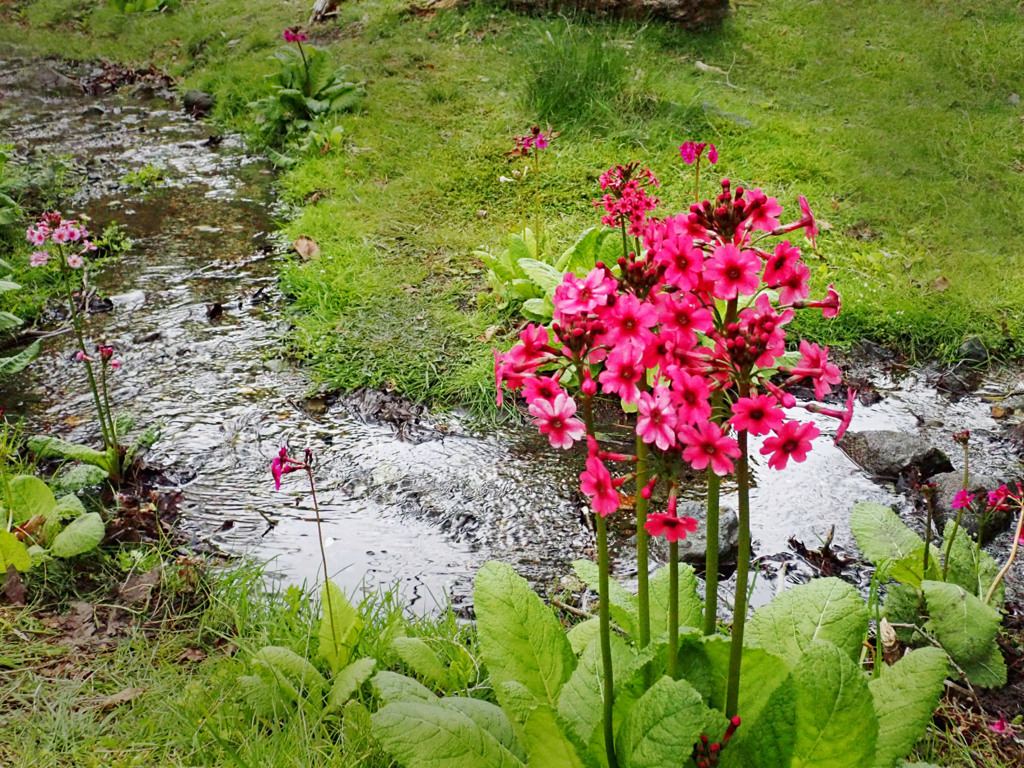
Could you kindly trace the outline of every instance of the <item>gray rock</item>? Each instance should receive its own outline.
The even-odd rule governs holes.
[[[958,355],[961,361],[968,363],[979,365],[987,363],[989,358],[989,351],[979,337],[975,336],[971,336],[964,341],[958,349]]]
[[[62,74],[53,68],[44,65],[36,69],[29,68],[25,71],[29,74],[23,85],[50,93],[56,93],[60,95],[81,95],[83,89],[76,81]]]
[[[877,430],[879,431],[847,432],[839,442],[839,447],[856,463],[867,472],[880,478],[895,479],[913,467],[918,468],[923,479],[938,473],[951,471],[953,467],[946,455],[919,437],[895,431]]]
[[[930,479],[937,484],[934,501],[935,507],[935,518],[941,527],[955,520],[959,510],[952,508],[952,503],[957,493],[963,489],[963,473],[958,471],[936,474]],[[988,493],[998,488],[1003,482],[994,477],[985,475],[974,475],[969,478],[968,491],[976,496],[975,503],[964,509],[961,526],[967,529],[973,536],[978,537],[979,523],[986,510]],[[996,511],[984,518],[982,529],[982,542],[987,543],[1009,527],[1013,521],[1013,515],[1008,511]]]
[[[199,118],[206,116],[212,110],[214,99],[211,94],[197,90],[187,90],[183,97],[183,107],[186,112],[194,117]]]
[[[146,303],[146,295],[144,291],[140,290],[134,290],[126,293],[109,296],[109,300],[114,306],[129,309],[137,309],[143,307]]]
[[[703,503],[692,502],[680,502],[677,511],[679,517],[694,517],[699,523],[697,530],[679,542],[679,560],[701,568],[705,563],[707,548],[706,510]],[[720,564],[734,564],[737,558],[739,534],[738,516],[734,510],[723,506],[720,513],[719,548]],[[650,549],[652,557],[664,562],[668,560],[669,552],[668,542],[662,537],[651,537],[650,542]]]

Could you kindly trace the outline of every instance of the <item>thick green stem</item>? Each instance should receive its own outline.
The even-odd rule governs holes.
[[[100,398],[99,389],[88,356],[88,351],[85,344],[82,322],[77,310],[67,271],[63,272],[63,280],[71,317],[73,329],[81,351],[83,355],[89,384],[97,411],[104,443],[106,448],[116,447],[112,440],[105,417]]]
[[[678,642],[679,626],[678,603],[678,541],[672,541],[669,546],[669,624],[667,673],[673,679],[678,679]]]
[[[337,634],[338,630],[336,624],[339,615],[334,611],[329,582],[330,581],[327,562],[325,545],[322,530],[322,524],[311,466],[308,459],[310,455],[307,451],[307,460],[304,466],[307,472],[316,519],[318,538],[325,583],[324,592],[327,602],[327,611],[332,637],[336,651],[341,649],[341,641]]]
[[[641,649],[650,643],[650,626],[649,577],[648,533],[645,527],[649,508],[648,500],[642,497],[639,491],[646,486],[649,478],[648,467],[648,447],[638,435],[637,439],[636,496],[636,529],[638,596],[639,642]]]
[[[307,60],[302,46],[300,41],[296,41],[296,44],[301,57],[304,69],[305,80],[304,93],[306,97],[312,97],[311,89],[311,85]]]
[[[540,149],[534,146],[535,171],[534,194],[534,213],[535,233],[537,248],[537,257],[540,258],[541,250],[542,232],[540,214],[540,194],[541,190],[540,161]]]
[[[923,486],[925,499],[927,504],[926,531],[926,536],[923,560],[923,573],[927,574],[929,563],[929,555],[932,539],[932,532],[934,505],[934,490],[929,486]]]
[[[950,561],[950,552],[956,536],[959,530],[964,512],[966,506],[959,508],[954,524],[953,529],[947,542],[944,557],[942,572],[942,580],[946,582]],[[963,489],[966,493],[969,483],[969,450],[968,445],[964,444],[964,460]],[[979,532],[979,542],[980,540],[980,530]]]
[[[707,536],[705,574],[705,614],[704,635],[714,635],[717,629],[717,616],[719,569],[719,555],[720,493],[721,479],[709,467],[707,471],[707,501],[706,528]]]
[[[700,156],[698,156],[696,160],[695,169],[695,180],[694,197],[696,203],[700,203],[699,184],[700,160]]]
[[[747,431],[740,431],[737,436],[740,452],[737,462],[739,541],[736,583],[726,702],[726,717],[731,718],[737,716],[744,629],[747,612],[748,577],[751,554],[751,544],[749,520],[749,470],[747,452]]]

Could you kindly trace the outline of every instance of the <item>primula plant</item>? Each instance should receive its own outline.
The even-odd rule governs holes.
[[[0,377],[11,376],[25,369],[38,355],[40,351],[40,343],[36,341],[21,351],[13,355],[0,357]],[[7,262],[0,260],[0,289],[0,294],[20,289],[21,285],[12,280],[12,267]],[[9,312],[0,312],[0,331],[9,331],[18,327],[22,324],[22,319]]]
[[[115,483],[120,480],[126,454],[119,441],[119,424],[112,414],[107,381],[121,366],[112,346],[87,343],[82,312],[75,292],[82,284],[88,255],[96,250],[84,225],[74,220],[65,220],[57,213],[47,213],[25,232],[28,242],[37,249],[29,259],[33,267],[58,271],[78,349],[74,358],[83,365],[96,410],[104,449],[100,451],[43,436],[30,439],[29,446],[42,458],[64,458],[81,461],[102,468]]]
[[[362,84],[349,82],[345,79],[346,67],[336,68],[326,51],[304,43],[308,40],[307,33],[297,26],[284,31],[283,39],[294,46],[282,47],[274,55],[280,65],[279,71],[267,77],[270,94],[251,105],[259,114],[258,132],[263,142],[270,146],[279,146],[294,132],[306,132],[316,126],[318,122],[355,107],[364,94]]]

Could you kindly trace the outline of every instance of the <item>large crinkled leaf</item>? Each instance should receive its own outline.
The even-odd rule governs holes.
[[[318,636],[319,640],[318,656],[328,662],[332,673],[336,673],[350,663],[362,624],[358,613],[349,602],[340,588],[328,579],[321,590],[321,607],[322,613]]]
[[[388,671],[380,671],[372,678],[371,683],[377,696],[387,704],[401,701],[431,701],[436,698],[430,690],[417,681],[404,675]]]
[[[30,438],[26,441],[28,448],[40,458],[57,458],[75,460],[90,464],[109,470],[110,465],[109,458],[107,454],[82,445],[74,444],[57,438],[44,435],[38,435]]]
[[[918,535],[909,529],[889,507],[873,502],[860,502],[854,506],[849,524],[863,555],[874,564],[882,577],[888,577],[891,564],[901,561],[922,549],[925,543]]]
[[[703,605],[697,591],[697,579],[693,568],[687,564],[679,564],[678,602],[678,621],[680,627],[699,628],[703,626]],[[659,570],[649,582],[651,634],[653,638],[667,636],[670,603],[669,596],[669,567],[665,566]]]
[[[579,741],[584,744],[589,743],[602,718],[602,693],[604,681],[600,642],[596,639],[583,652],[576,668],[560,692],[558,710],[561,719],[571,726]],[[633,672],[637,657],[623,638],[613,634],[610,639],[613,667],[613,679],[618,689]]]
[[[23,572],[30,570],[32,566],[32,559],[26,546],[13,534],[8,531],[0,530],[0,574],[5,574],[10,566],[14,566],[16,570]]]
[[[18,475],[10,480],[9,486],[13,505],[13,515],[15,524],[21,524],[37,516],[48,516],[56,506],[56,500],[53,494],[42,480],[32,475]]]
[[[371,657],[356,660],[345,667],[332,678],[330,693],[328,697],[328,705],[336,709],[341,709],[369,678],[376,666],[376,660]]]
[[[404,768],[521,768],[524,764],[498,742],[497,738],[486,731],[461,711],[432,702],[414,702],[408,701],[389,704],[371,716],[375,734],[387,750]]]
[[[617,739],[617,752],[621,759],[623,768],[666,768],[679,765],[688,757],[705,727],[709,713],[699,693],[686,681],[662,677],[635,704],[622,726]]]
[[[929,619],[926,625],[954,660],[961,666],[988,657],[993,646],[1001,621],[1000,613],[958,585],[937,581],[926,580],[921,584]]]
[[[614,578],[610,577],[608,595],[611,618],[634,639],[638,637],[638,604],[636,596],[625,589]],[[599,583],[599,573],[597,564],[589,560],[577,560],[571,564],[578,578],[586,584],[592,591],[598,591]]]
[[[449,677],[448,670],[436,653],[422,638],[399,637],[392,640],[391,647],[401,660],[405,664],[427,683],[437,688],[444,688],[449,687]]]
[[[507,749],[520,760],[526,760],[526,755],[516,737],[515,732],[505,712],[499,707],[489,702],[477,698],[451,696],[436,700],[443,706],[452,708],[463,713],[496,739],[501,745]]]
[[[600,623],[597,616],[585,620],[580,623],[573,626],[567,633],[567,639],[569,640],[573,653],[579,656],[590,644],[598,639],[600,630]]]
[[[932,719],[932,714],[943,689],[943,683],[949,670],[947,655],[939,648],[926,647],[909,653],[892,666],[883,666],[879,677],[869,681],[869,687],[879,728],[874,767],[879,768],[892,768],[898,760],[907,756],[913,746],[924,734]]]
[[[952,538],[947,575],[944,581],[960,585],[976,596],[984,598],[998,573],[1000,566],[984,549],[978,548],[964,529],[960,528],[953,537],[953,525],[947,525],[944,531],[943,552]],[[995,591],[991,604],[1001,606],[1005,598],[1005,584],[1000,583]]]
[[[552,266],[536,259],[528,258],[521,258],[518,265],[528,277],[548,295],[552,294],[557,286],[562,282],[563,275]]]
[[[983,658],[960,665],[971,684],[977,687],[994,688],[1004,686],[1007,681],[1007,667],[998,643],[993,643],[988,653]]]
[[[312,697],[321,697],[326,690],[327,682],[311,663],[288,648],[279,646],[266,646],[253,655],[254,665],[264,679],[273,679],[280,683],[286,682],[297,691]]]
[[[740,707],[743,723],[722,755],[721,768],[774,768],[791,765],[796,737],[796,685],[791,674],[766,697],[758,715],[749,715]],[[744,690],[741,680],[741,697]]]
[[[55,480],[55,486],[59,491],[72,492],[88,487],[102,484],[108,477],[108,472],[99,467],[85,464],[79,464],[61,473]]]
[[[754,614],[747,627],[747,641],[749,645],[760,647],[792,664],[797,662],[806,649],[818,640],[827,640],[841,649],[852,659],[857,659],[867,628],[869,617],[868,609],[855,587],[837,578],[821,578],[786,590]]]
[[[796,688],[796,736],[792,768],[870,768],[874,763],[878,724],[868,683],[863,673],[844,651],[829,642],[819,641],[810,646],[794,669],[793,678]]]
[[[571,728],[559,718],[553,706],[539,699],[522,684],[514,681],[502,683],[496,693],[516,732],[517,737],[528,757],[527,763],[532,767],[551,766],[561,768],[585,768],[577,743],[570,734]]]
[[[102,541],[106,534],[105,525],[99,513],[87,513],[76,518],[53,539],[50,549],[52,555],[61,558],[69,558],[95,549]]]
[[[35,341],[19,353],[6,357],[0,357],[0,375],[13,375],[22,371],[39,356],[41,349],[40,341]]]
[[[753,721],[766,703],[770,694],[790,676],[790,666],[783,658],[769,653],[761,648],[746,646],[743,650],[741,660],[741,680],[738,702],[738,710],[746,721]],[[725,711],[731,644],[727,638],[720,636],[712,636],[704,639],[703,650],[710,664],[711,674],[710,705]]]
[[[539,700],[555,708],[560,690],[575,668],[576,660],[560,622],[526,582],[509,565],[492,561],[485,564],[476,577],[474,595],[480,642],[483,657],[495,688],[499,691],[502,683],[515,681],[523,685]]]

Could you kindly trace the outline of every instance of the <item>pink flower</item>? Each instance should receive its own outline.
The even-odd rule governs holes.
[[[33,227],[29,227],[26,231],[26,238],[28,242],[34,246],[39,247],[43,245],[49,235],[49,231],[45,224],[41,223]]]
[[[718,154],[717,149],[714,144],[710,144],[707,157],[708,157],[708,161],[712,164],[716,164],[718,159]]]
[[[299,26],[294,26],[283,31],[283,38],[286,42],[293,43],[298,43],[305,42],[308,38],[304,30]]]
[[[592,456],[586,460],[586,470],[580,476],[581,483],[580,488],[581,492],[590,498],[593,509],[603,517],[616,511],[621,503],[620,496],[605,465],[597,456]]]
[[[697,333],[706,333],[713,328],[713,316],[711,310],[703,306],[697,297],[689,292],[677,292],[657,294],[656,301],[662,336],[668,332],[673,336],[677,345],[686,348],[690,348],[697,344]]]
[[[953,509],[967,508],[974,502],[976,495],[970,493],[965,489],[961,489],[954,497],[951,506]]]
[[[659,232],[649,231],[650,239],[656,241],[648,245],[649,252],[653,252],[656,262],[666,265],[665,280],[686,292],[696,285],[704,266],[704,252],[693,245],[693,239],[673,218],[663,222],[658,222],[651,230],[662,230]]]
[[[789,241],[783,241],[776,244],[775,253],[766,260],[763,276],[764,282],[770,287],[775,287],[787,277],[801,257],[801,253],[799,249],[791,245]]]
[[[996,733],[1002,735],[1011,736],[1015,733],[1013,727],[1006,721],[1004,717],[1000,717],[995,723],[989,725],[988,728]]]
[[[546,376],[544,377],[531,377],[524,380],[523,396],[527,403],[531,404],[538,399],[550,401],[554,400],[559,394],[565,394],[563,389],[554,378]]]
[[[47,265],[49,259],[49,255],[47,251],[35,251],[30,256],[29,262],[31,267],[38,267]]]
[[[688,141],[683,143],[679,149],[682,160],[687,164],[692,164],[699,160],[705,149],[709,146],[708,159],[711,164],[717,164],[718,154],[714,144],[692,142]]]
[[[638,385],[645,373],[642,363],[642,351],[629,345],[622,345],[614,348],[607,358],[605,370],[600,373],[598,379],[607,394],[618,394],[625,403],[635,403],[640,395]]]
[[[840,420],[840,425],[836,432],[835,443],[838,443],[851,423],[857,392],[855,388],[849,387],[845,409],[841,411],[824,407],[817,403],[811,403],[804,406],[807,410],[811,412],[829,416]]]
[[[672,367],[667,371],[672,383],[673,402],[676,408],[677,425],[695,424],[706,420],[711,416],[710,395],[710,389],[708,383],[703,377],[690,374],[678,367]]]
[[[769,233],[780,225],[778,217],[782,212],[782,207],[778,203],[776,198],[767,196],[759,189],[755,189],[750,193],[751,203],[746,224],[747,230],[758,229]]]
[[[802,194],[798,198],[801,211],[804,214],[800,221],[800,226],[803,226],[805,230],[805,235],[811,243],[812,248],[816,248],[816,236],[819,232],[814,216],[809,207],[807,199]]]
[[[732,244],[726,244],[715,248],[712,258],[705,263],[704,278],[713,283],[712,293],[718,299],[732,299],[740,295],[751,295],[757,291],[759,283],[760,258],[753,252],[748,250],[742,251]]]
[[[555,289],[554,302],[557,312],[563,315],[588,314],[599,306],[605,306],[616,290],[616,281],[608,277],[604,270],[595,267],[582,280],[571,273],[564,274],[563,282]]]
[[[117,371],[123,364],[121,360],[115,359],[110,362],[110,367],[112,371]]]
[[[779,298],[780,304],[785,305],[807,297],[810,293],[809,281],[810,277],[810,271],[802,262],[796,261],[792,265],[785,277],[780,280],[779,285],[780,289]]]
[[[710,466],[716,475],[723,476],[732,472],[734,467],[730,458],[739,458],[740,451],[736,441],[725,435],[721,427],[713,422],[706,422],[691,426],[683,426],[678,429],[679,441],[684,444],[683,458],[699,471]]]
[[[582,421],[574,417],[577,407],[573,399],[564,393],[556,395],[553,401],[538,399],[534,400],[529,407],[529,413],[535,417],[534,421],[542,434],[548,434],[552,446],[564,449],[570,448],[574,442],[582,438],[585,433],[585,427]]]
[[[760,451],[762,455],[771,455],[768,462],[769,467],[781,470],[787,466],[788,460],[792,457],[795,462],[801,462],[805,460],[808,452],[812,449],[811,441],[820,435],[820,430],[812,423],[803,423],[795,421],[788,421],[783,424],[781,428],[775,430],[775,436],[766,439]]]
[[[72,253],[67,255],[66,260],[69,267],[76,269],[83,267],[85,262],[81,254]]]
[[[651,536],[664,536],[670,542],[676,542],[681,539],[685,539],[689,533],[695,532],[698,527],[698,521],[691,517],[684,517],[680,518],[668,514],[654,513],[649,515],[644,527]]]
[[[279,490],[281,486],[281,480],[283,475],[298,470],[305,469],[306,465],[287,456],[287,446],[282,446],[277,457],[272,460],[271,467],[271,472],[275,482],[275,489]]]
[[[83,351],[80,350],[76,352],[75,357],[76,361],[80,362],[84,362],[86,361],[91,362],[95,362],[95,359],[89,356]]]
[[[811,344],[805,340],[800,343],[801,358],[798,364],[789,371],[793,374],[800,377],[807,376],[813,380],[816,398],[820,399],[830,392],[832,384],[837,384],[841,382],[841,373],[838,367],[828,362],[827,358],[829,347],[820,348],[818,344]]]
[[[645,392],[641,393],[638,402],[638,415],[636,427],[636,432],[646,444],[654,444],[661,450],[666,451],[675,444],[675,410],[672,405],[670,394],[667,388],[663,386],[657,386],[653,393]]]
[[[988,493],[988,506],[993,509],[1007,509],[1007,500],[1010,496],[1009,490],[1005,483],[998,488]]]
[[[841,300],[840,296],[831,283],[828,288],[827,299],[819,303],[822,310],[823,317],[827,319],[833,318],[837,316],[841,310]]]
[[[747,430],[750,434],[759,435],[767,434],[771,431],[781,427],[784,419],[784,413],[778,406],[777,400],[769,395],[757,395],[749,397],[740,398],[732,405],[733,416],[728,420],[736,430]]]
[[[642,349],[656,337],[649,329],[658,323],[658,314],[654,306],[640,300],[632,294],[620,295],[608,315],[603,318],[609,327],[605,338],[607,343],[617,345],[631,345]]]

